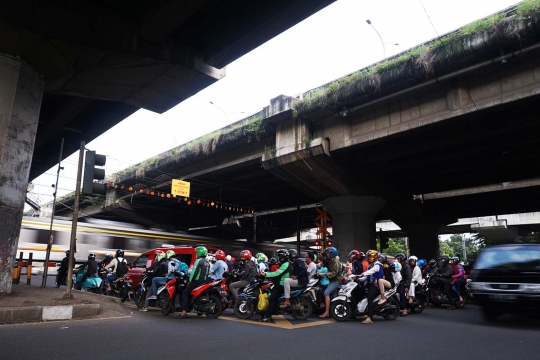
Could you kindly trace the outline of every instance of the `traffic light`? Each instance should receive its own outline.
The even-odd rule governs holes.
[[[328,247],[332,246],[332,241],[331,240],[327,240],[326,242],[327,246]]]
[[[105,169],[95,168],[97,166],[104,166],[106,162],[106,156],[98,154],[94,151],[86,151],[83,183],[82,190],[82,194],[100,194],[105,195],[106,192],[104,184],[96,183],[93,182],[94,179],[99,180],[103,180],[105,177]]]
[[[315,246],[320,246],[320,241],[318,240],[315,241]]]

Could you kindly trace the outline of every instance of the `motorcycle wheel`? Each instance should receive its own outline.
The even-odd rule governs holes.
[[[129,291],[127,287],[123,286],[120,290],[120,294],[121,303],[123,303],[127,300],[129,293]]]
[[[393,306],[392,312],[387,315],[385,315],[382,317],[386,320],[395,320],[398,318],[400,311],[400,305],[398,301],[395,298],[391,297],[389,303],[392,307]]]
[[[134,301],[138,309],[142,309],[144,306],[145,298],[144,293],[138,292],[140,291],[136,291],[134,295]]]
[[[430,298],[433,305],[437,307],[439,307],[443,304],[438,300],[439,297],[433,292],[432,291]]]
[[[249,319],[253,314],[255,310],[255,305],[253,302],[249,301],[236,301],[234,308],[234,312],[237,317],[241,319]]]
[[[168,297],[161,294],[160,295],[162,298],[162,305],[161,309],[162,315],[167,316],[171,313],[173,312],[173,302]]]
[[[305,320],[311,316],[312,314],[312,305],[310,301],[304,297],[299,297],[297,301],[297,304],[292,304],[293,307],[300,307],[300,309],[296,310],[296,309],[291,312],[291,316],[296,320]]]
[[[411,307],[411,312],[417,314],[418,314],[422,313],[424,309],[425,299],[423,295],[420,295],[416,297],[419,304],[417,307]]]
[[[216,295],[211,295],[209,299],[209,303],[211,307],[212,305],[212,310],[205,313],[208,318],[218,318],[221,314],[223,310],[220,298]]]
[[[333,301],[330,306],[330,314],[335,321],[341,322],[348,321],[352,316],[353,311],[352,310],[351,305],[345,301],[341,300],[337,301]]]

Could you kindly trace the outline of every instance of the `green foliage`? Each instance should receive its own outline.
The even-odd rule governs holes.
[[[180,148],[176,147],[172,149],[171,150],[171,154],[174,155],[178,154],[179,153],[179,149]]]
[[[527,18],[536,13],[540,13],[540,0],[525,0],[519,4],[516,9],[516,14],[521,18]]]
[[[451,235],[450,239],[446,241],[440,240],[439,242],[441,255],[450,257],[455,256],[459,256],[463,261],[463,240],[465,240],[465,246],[466,254],[467,258],[477,258],[479,253],[486,245],[485,239],[477,234],[470,237],[464,237],[464,235],[459,234]]]
[[[394,256],[396,254],[401,252],[406,253],[406,238],[389,238],[388,241],[388,246],[386,249],[382,249],[381,252],[390,255],[390,256]]]
[[[461,30],[461,34],[466,35],[470,35],[482,30],[493,28],[499,25],[505,17],[506,14],[500,13],[489,16],[488,18],[478,20],[464,26]]]

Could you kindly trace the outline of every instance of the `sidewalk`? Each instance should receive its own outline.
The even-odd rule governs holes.
[[[126,316],[131,314],[131,309],[118,303],[120,300],[111,297],[73,290],[73,299],[62,299],[65,292],[65,287],[60,289],[54,288],[43,288],[33,285],[20,284],[18,285],[12,285],[12,294],[0,294],[0,324],[58,320],[93,318],[108,318],[113,317]]]

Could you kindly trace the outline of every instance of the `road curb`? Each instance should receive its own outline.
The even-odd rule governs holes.
[[[55,306],[41,306],[27,307],[5,308],[0,308],[0,324],[7,324],[33,322],[76,319],[82,319],[99,315],[101,310],[99,304],[77,304],[79,305]]]

